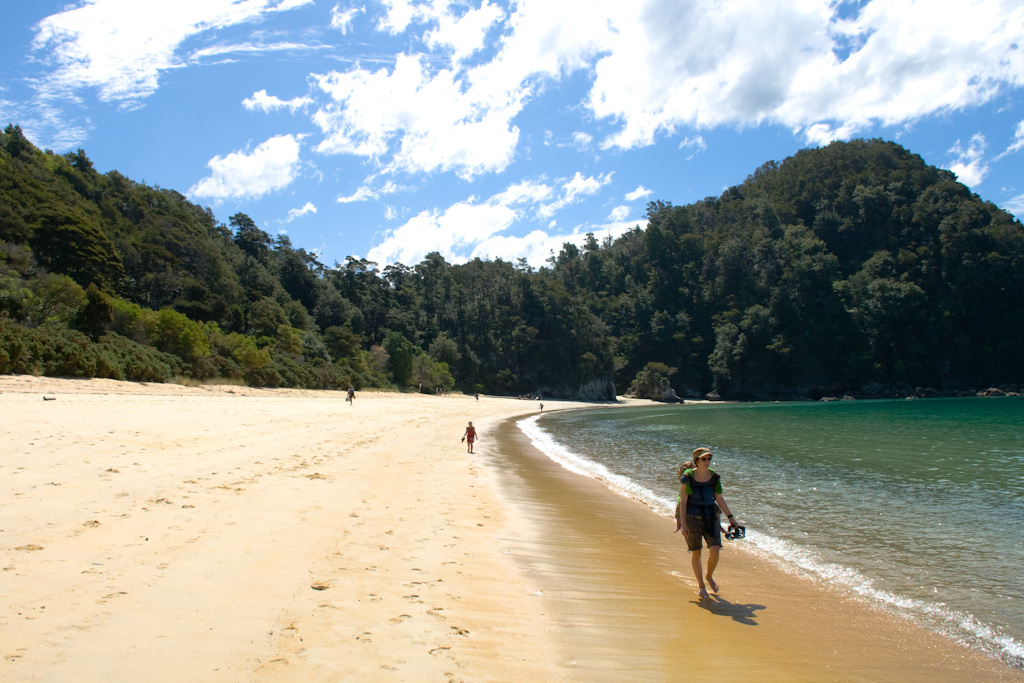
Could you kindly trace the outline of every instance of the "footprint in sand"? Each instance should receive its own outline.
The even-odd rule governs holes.
[[[123,591],[112,593],[105,596],[101,599],[98,599],[94,602],[97,604],[105,604],[109,600],[116,598],[122,595],[127,595],[127,593]]]
[[[412,618],[411,615],[403,614],[389,620],[392,623],[400,623]]]
[[[356,635],[356,640],[363,643],[371,643],[372,641],[370,637],[373,634],[370,632],[365,632],[357,636]]]

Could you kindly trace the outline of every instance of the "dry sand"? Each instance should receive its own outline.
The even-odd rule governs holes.
[[[1022,673],[859,603],[841,600],[730,545],[717,575],[723,592],[709,601],[696,601],[687,556],[669,520],[539,456],[506,418],[536,411],[536,402],[487,397],[437,397],[360,392],[351,406],[339,392],[161,385],[0,376],[0,681],[383,681],[922,680],[1023,680]],[[474,420],[481,438],[471,456],[459,441],[467,420]],[[546,400],[546,410],[581,405]]]

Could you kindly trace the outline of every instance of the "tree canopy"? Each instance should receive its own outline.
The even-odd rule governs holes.
[[[284,236],[272,237],[243,212],[232,215],[226,225],[176,192],[131,181],[116,171],[100,175],[82,149],[63,155],[38,150],[11,124],[0,135],[0,371],[154,380],[231,378],[257,385],[326,388],[375,386],[609,399],[633,385],[649,393],[667,382],[682,396],[717,391],[725,398],[786,398],[855,391],[868,384],[933,387],[945,391],[1022,379],[1024,359],[1018,348],[1024,325],[1024,232],[1019,221],[894,142],[857,140],[799,152],[781,162],[768,162],[723,194],[680,207],[659,200],[648,205],[648,224],[601,244],[591,234],[582,248],[567,243],[544,267],[476,259],[453,265],[434,252],[418,264],[385,266],[353,257],[329,267]]]

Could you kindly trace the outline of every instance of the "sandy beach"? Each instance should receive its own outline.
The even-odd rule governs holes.
[[[359,392],[351,406],[342,393],[218,386],[205,387],[0,376],[0,681],[532,681],[777,680],[905,681],[1024,680],[1024,673],[856,601],[845,600],[729,544],[717,575],[722,591],[710,600],[697,601],[684,546],[668,519],[542,457],[508,419],[537,412],[538,403],[507,398]],[[459,440],[469,419],[481,437],[471,455]],[[545,411],[584,405],[545,400]]]

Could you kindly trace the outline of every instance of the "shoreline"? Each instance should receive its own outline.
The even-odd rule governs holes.
[[[512,398],[359,393],[351,406],[340,392],[165,385],[0,376],[0,413],[5,416],[5,447],[0,456],[0,573],[6,586],[0,608],[0,679],[21,681],[80,680],[224,681],[411,680],[672,680],[698,665],[706,678],[777,680],[1024,680],[1023,674],[939,636],[854,602],[844,601],[728,545],[718,574],[723,592],[705,606],[695,599],[685,551],[666,518],[588,478],[569,472],[535,450],[513,421],[536,413],[535,403]],[[458,440],[468,418],[478,427],[481,438],[472,456]],[[546,411],[593,404],[545,400]]]
[[[699,601],[682,538],[671,533],[671,521],[643,503],[609,489],[604,482],[571,472],[538,451],[510,418],[502,427],[505,462],[500,465],[503,480],[519,484],[506,486],[506,504],[531,520],[535,537],[521,542],[517,557],[526,571],[535,578],[558,628],[566,666],[584,671],[583,680],[667,680],[697,664],[707,677],[729,680],[897,680],[901,681],[1024,680],[1024,672],[862,600],[839,595],[808,578],[793,576],[738,544],[726,542],[716,577],[721,585],[721,594]],[[696,641],[697,649],[679,647],[688,641]],[[616,654],[609,657],[609,642]]]

